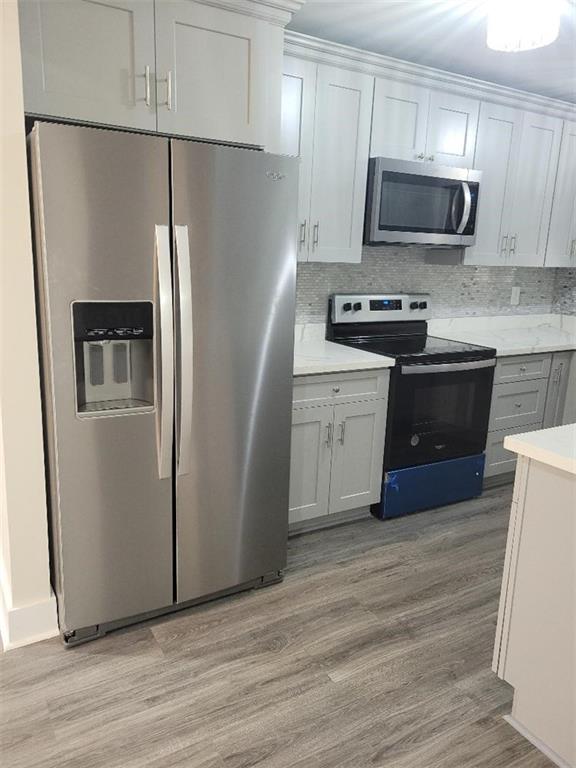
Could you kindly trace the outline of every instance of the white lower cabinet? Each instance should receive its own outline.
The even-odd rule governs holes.
[[[332,456],[333,406],[328,405],[318,407],[293,410],[292,425],[289,516],[290,522],[296,522],[328,514],[331,462]]]
[[[358,508],[377,502],[380,498],[387,409],[388,373],[378,372],[380,383],[378,390],[380,397],[358,401],[341,402],[341,397],[333,393],[335,388],[345,389],[349,378],[344,377],[335,386],[333,377],[308,377],[308,382],[314,378],[321,384],[324,378],[330,378],[330,395],[326,395],[325,404],[293,408],[289,516],[290,524],[314,518]],[[350,374],[349,379],[354,382],[358,374]]]

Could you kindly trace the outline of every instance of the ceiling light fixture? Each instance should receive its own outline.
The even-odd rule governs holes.
[[[493,50],[509,52],[517,52],[530,50],[548,45],[556,40],[559,33],[561,10],[561,0],[489,0],[487,31],[487,46]]]

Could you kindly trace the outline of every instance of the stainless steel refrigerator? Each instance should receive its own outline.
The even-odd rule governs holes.
[[[297,162],[293,159],[250,150],[123,132],[39,122],[30,135],[44,411],[49,484],[53,575],[62,634],[68,643],[81,642],[131,620],[205,598],[279,579],[286,560],[294,305],[295,301]]]

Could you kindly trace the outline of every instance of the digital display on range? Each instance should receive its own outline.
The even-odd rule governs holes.
[[[390,299],[381,299],[379,300],[370,300],[370,311],[397,310],[402,310],[402,300],[398,299],[394,300]]]

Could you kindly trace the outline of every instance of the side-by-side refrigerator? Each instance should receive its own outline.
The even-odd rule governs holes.
[[[92,128],[38,122],[30,137],[44,412],[50,500],[52,567],[62,635],[68,643],[81,642],[134,619],[233,590],[278,580],[286,561],[294,307],[295,303],[297,160],[257,151]]]

